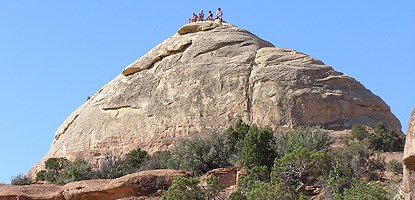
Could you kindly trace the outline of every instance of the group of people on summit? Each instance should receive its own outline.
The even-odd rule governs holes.
[[[199,14],[197,15],[194,13],[192,13],[192,18],[189,18],[188,20],[190,24],[192,22],[212,20],[218,19],[222,21],[223,12],[222,12],[221,8],[218,8],[217,12],[216,10],[216,15],[214,19],[211,11],[209,10],[206,18],[205,20],[203,10],[200,10]]]

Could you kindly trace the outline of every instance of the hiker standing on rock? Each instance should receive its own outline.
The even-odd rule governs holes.
[[[215,19],[220,19],[221,22],[222,20],[223,13],[221,9],[222,8],[217,8],[219,9],[217,10]]]

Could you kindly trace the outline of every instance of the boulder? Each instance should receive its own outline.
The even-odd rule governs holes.
[[[0,199],[3,200],[14,200],[18,199],[29,200],[64,200],[64,198],[61,193],[61,186],[49,185],[27,185],[23,186],[9,185],[1,185],[0,183]]]
[[[339,130],[348,129],[355,123],[372,126],[379,120],[383,120],[387,128],[401,134],[401,125],[384,101],[351,77],[337,71],[315,58],[288,48],[279,48],[247,31],[228,23],[217,26],[208,21],[186,24],[175,34],[156,46],[145,55],[129,65],[116,77],[102,88],[69,116],[57,130],[49,151],[40,162],[31,169],[29,174],[34,177],[35,173],[43,168],[44,161],[50,157],[83,158],[95,166],[108,154],[119,156],[128,153],[131,149],[139,147],[151,153],[156,151],[170,149],[179,138],[201,135],[214,131],[222,131],[234,123],[239,116],[247,123],[270,127],[275,130],[281,128],[289,128],[300,125],[319,125],[327,129]]]
[[[217,184],[222,188],[228,188],[232,186],[236,186],[237,180],[237,172],[241,170],[241,169],[234,167],[230,167],[226,168],[219,168],[209,171],[201,177],[201,186],[206,186],[206,181],[209,177],[214,176],[218,177],[218,179],[219,179]]]
[[[0,185],[0,200],[14,200],[18,199],[43,200],[108,200],[123,199],[127,200],[144,199],[155,199],[163,194],[161,193],[169,188],[175,176],[181,176],[185,177],[190,176],[185,171],[177,170],[169,170],[163,169],[161,170],[148,170],[126,175],[122,177],[114,179],[106,179],[88,180],[73,182],[67,184],[63,186],[49,185],[28,185],[24,186],[8,185]]]
[[[108,180],[88,180],[69,183],[62,187],[62,193],[66,200],[92,200],[97,199],[104,200],[108,200],[126,198],[130,199],[133,198],[138,199],[141,197],[145,197],[158,196],[162,194],[159,191],[167,190],[175,176],[189,176],[186,172],[178,170],[149,170],[127,175],[116,179]]]

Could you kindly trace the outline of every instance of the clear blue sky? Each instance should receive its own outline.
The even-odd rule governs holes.
[[[0,2],[0,142],[0,182],[9,183],[11,176],[27,172],[30,167],[40,160],[50,147],[55,131],[68,115],[119,73],[130,63],[143,55],[154,46],[175,33],[185,23],[192,12],[197,12],[201,9],[214,11],[219,7],[223,7],[225,20],[251,32],[279,47],[291,48],[317,58],[339,71],[355,78],[386,102],[401,122],[405,133],[410,113],[415,104],[415,11],[415,1],[408,0],[388,1],[363,1],[359,0],[337,1],[325,0],[279,1],[275,0],[237,1],[191,1],[83,0],[60,1],[52,0],[12,0]]]

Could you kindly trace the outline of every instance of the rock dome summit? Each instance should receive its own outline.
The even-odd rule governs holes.
[[[337,130],[348,129],[355,123],[372,126],[381,119],[389,129],[401,134],[401,125],[385,102],[353,78],[335,70],[317,59],[291,49],[277,47],[247,31],[228,23],[202,21],[184,25],[175,34],[156,46],[146,54],[126,67],[121,73],[108,83],[69,116],[57,130],[49,151],[40,162],[31,169],[32,174],[41,169],[45,160],[51,157],[65,157],[69,159],[81,157],[95,165],[108,154],[121,155],[132,149],[139,147],[151,153],[160,150],[168,149],[178,138],[215,131],[220,131],[233,124],[238,117],[250,124],[254,123],[274,129],[289,128],[300,125],[319,125],[324,128]]]

